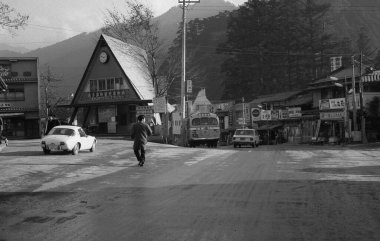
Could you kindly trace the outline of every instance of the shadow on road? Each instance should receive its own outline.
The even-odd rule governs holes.
[[[48,156],[45,154],[44,154],[42,150],[40,151],[26,151],[8,152],[2,152],[0,155],[1,156]],[[71,155],[71,153],[59,152],[54,152],[54,153],[47,154],[50,155]]]
[[[380,166],[360,166],[358,167],[354,167],[334,168],[308,168],[302,169],[300,170],[304,172],[321,173],[336,174],[357,175],[369,175],[380,176]]]

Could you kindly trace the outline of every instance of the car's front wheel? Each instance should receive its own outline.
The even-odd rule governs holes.
[[[96,141],[94,141],[90,150],[90,152],[94,152],[96,148]]]
[[[73,147],[72,151],[72,155],[77,155],[79,152],[79,144],[77,144]]]
[[[51,151],[49,149],[43,148],[44,155],[45,154],[49,154]]]

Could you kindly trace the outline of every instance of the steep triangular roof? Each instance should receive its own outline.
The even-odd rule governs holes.
[[[198,94],[195,100],[194,101],[193,106],[200,105],[212,105],[210,101],[207,99],[206,95],[206,91],[205,89],[201,89],[198,93]]]
[[[150,100],[154,98],[154,92],[153,83],[150,74],[146,59],[147,59],[146,52],[142,49],[132,45],[126,43],[104,34],[102,36],[111,50],[126,76],[129,78],[130,82],[141,100]]]

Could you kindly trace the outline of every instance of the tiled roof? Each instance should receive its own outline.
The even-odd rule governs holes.
[[[268,95],[262,96],[260,96],[249,103],[254,105],[256,104],[259,104],[275,102],[285,101],[303,92],[301,89],[300,91],[296,91],[284,92]]]
[[[330,75],[323,78],[321,78],[309,84],[311,86],[317,85],[334,82],[341,81],[345,79],[347,79],[347,80],[352,78],[352,67],[348,68],[342,68],[330,73]],[[359,77],[359,69],[356,65],[354,69],[355,75],[355,77]],[[334,77],[338,79],[336,80],[332,80],[331,77]]]
[[[372,82],[376,81],[376,82],[380,81],[380,71],[377,71],[373,72],[373,73],[362,76],[362,81],[365,82]]]
[[[153,84],[149,69],[146,60],[147,59],[146,52],[142,49],[132,45],[126,43],[109,36],[102,34],[103,37],[107,43],[109,47],[133,86],[139,96],[141,100],[150,100],[154,98],[154,91]]]
[[[299,96],[298,96],[295,98],[289,99],[291,100],[286,101],[286,105],[289,106],[299,106],[309,104],[313,102],[313,98],[311,93],[307,93],[307,94]]]

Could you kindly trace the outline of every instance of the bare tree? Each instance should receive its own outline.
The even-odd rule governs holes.
[[[0,93],[2,92],[6,92],[8,91],[8,87],[3,78],[4,77],[9,75],[9,68],[7,67],[3,67],[5,66],[0,65]]]
[[[103,30],[104,33],[129,44],[136,46],[144,50],[147,54],[142,54],[141,51],[137,51],[126,53],[127,54],[138,55],[137,59],[141,59],[148,68],[149,74],[152,80],[152,84],[155,91],[155,96],[161,96],[165,94],[169,82],[166,77],[164,78],[158,76],[158,72],[160,64],[160,60],[163,59],[162,50],[161,48],[162,44],[159,40],[158,35],[158,23],[153,21],[153,14],[150,8],[137,0],[125,0],[126,11],[118,10],[120,9],[107,10],[107,15],[105,21],[105,26]],[[137,48],[129,48],[133,50]]]
[[[13,35],[14,35],[14,30],[16,30],[21,27],[25,26],[29,18],[29,16],[27,15],[23,15],[17,12],[16,11],[15,9],[4,3],[0,2],[0,27],[7,30]]]
[[[54,82],[58,82],[62,80],[62,79],[55,76],[51,71],[49,66],[47,66],[47,68],[46,72],[41,73],[40,76],[40,84],[41,94],[41,110],[43,110],[40,116],[47,117],[53,113],[54,113],[55,109],[57,105],[60,100],[60,98],[57,92],[56,86],[54,86]]]

